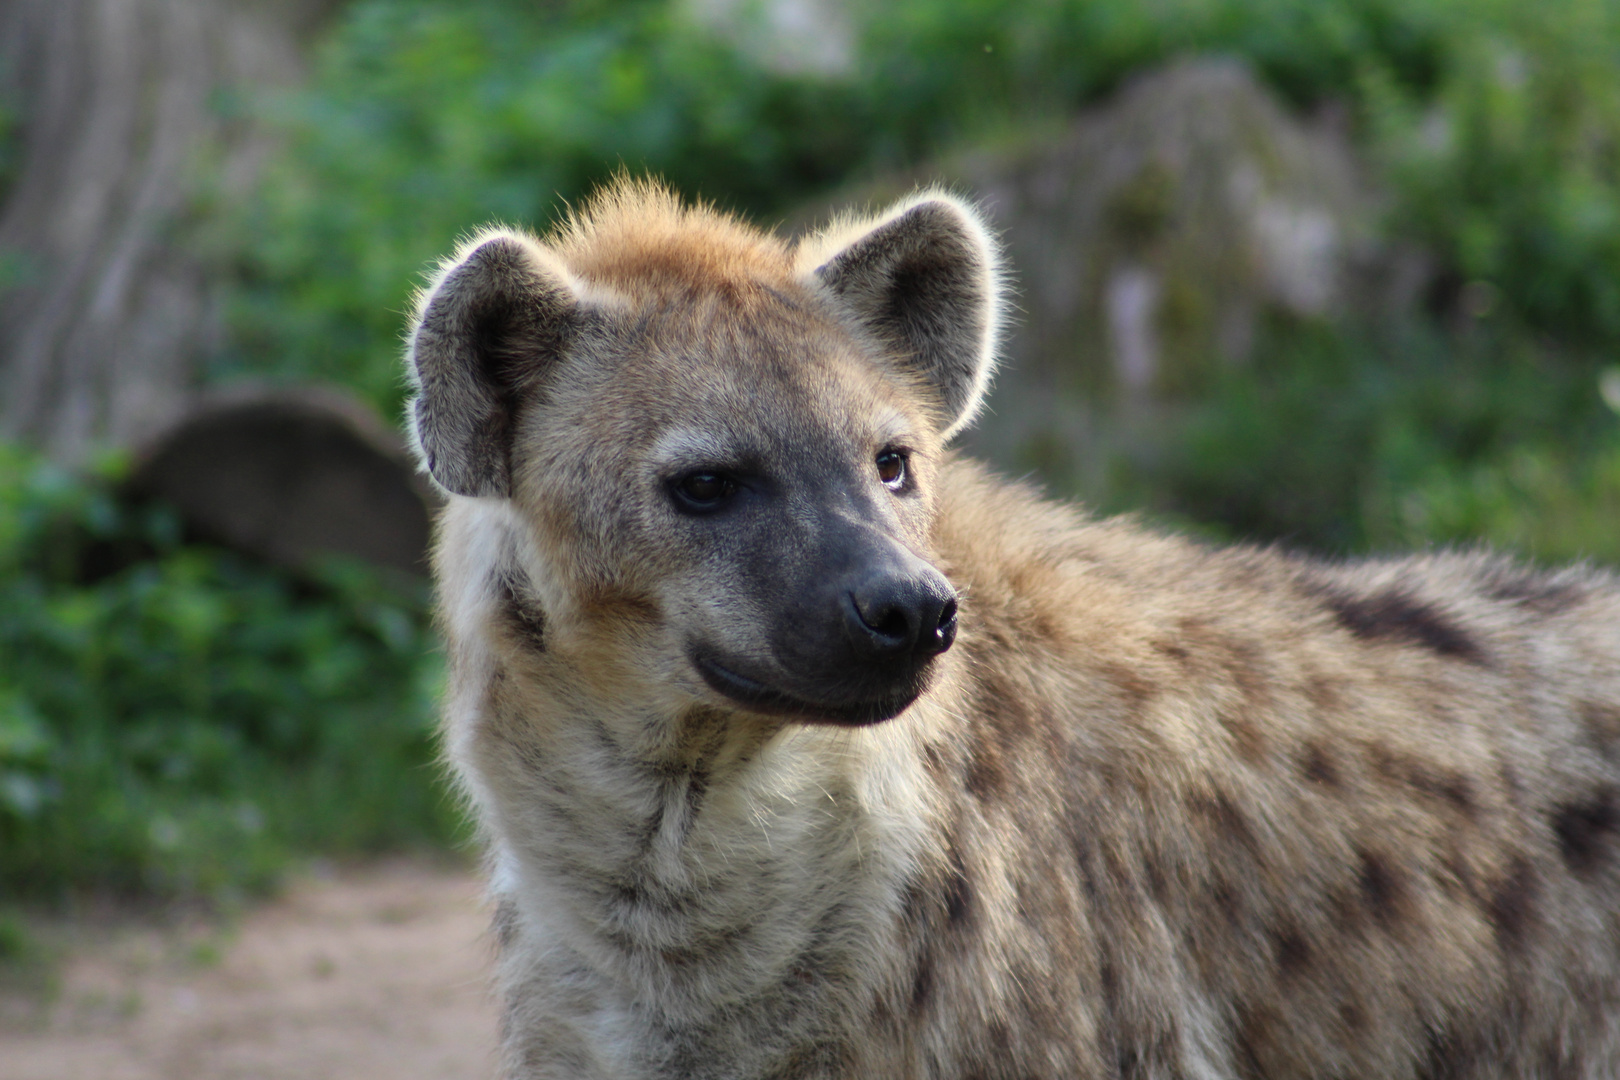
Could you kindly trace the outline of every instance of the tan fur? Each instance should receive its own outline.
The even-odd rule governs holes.
[[[949,1078],[1188,1077],[1610,1078],[1620,1073],[1620,592],[1603,571],[1534,572],[1481,553],[1332,566],[1250,547],[1219,551],[1047,503],[943,449],[943,436],[971,419],[991,370],[1002,292],[993,242],[969,206],[934,191],[794,247],[645,184],[621,181],[548,240],[492,230],[466,245],[423,297],[412,363],[422,389],[414,414],[431,472],[452,490],[435,561],[452,669],[445,746],[490,843],[508,1074],[511,1078]],[[936,567],[960,599],[956,644],[924,664],[919,696],[896,716],[860,726],[817,722],[866,692],[794,645],[821,610],[798,599],[841,570],[843,551],[876,552],[924,582]],[[824,707],[747,708],[693,666],[706,649]],[[751,485],[717,512],[681,510],[678,482],[695,471],[734,474]],[[906,487],[884,488],[871,464],[894,446],[908,454]]]

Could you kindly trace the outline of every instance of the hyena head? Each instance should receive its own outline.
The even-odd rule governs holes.
[[[527,536],[546,653],[564,652],[574,668],[611,669],[624,694],[656,687],[685,703],[814,721],[861,725],[895,716],[917,697],[955,635],[957,596],[931,556],[932,489],[945,440],[973,417],[991,371],[1000,303],[996,248],[974,211],[947,194],[921,193],[874,219],[842,221],[794,247],[705,207],[687,207],[653,184],[619,181],[545,241],[497,228],[466,243],[422,297],[410,354],[418,391],[411,412],[421,456],[433,478],[452,495],[507,502]]]

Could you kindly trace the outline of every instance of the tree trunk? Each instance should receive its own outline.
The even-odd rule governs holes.
[[[244,194],[271,144],[260,126],[224,115],[216,106],[223,90],[250,96],[294,82],[301,73],[301,53],[313,27],[337,4],[328,0],[0,0],[0,72],[7,100],[20,114],[20,167],[0,208],[0,437],[30,444],[67,463],[78,463],[100,447],[131,445],[175,417],[196,381],[201,359],[221,333],[212,277],[193,235],[199,193],[208,190],[227,200]]]

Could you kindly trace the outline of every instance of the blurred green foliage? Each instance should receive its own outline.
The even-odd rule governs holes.
[[[1592,557],[1620,564],[1620,387],[1600,392],[1600,382],[1620,379],[1517,333],[1492,328],[1471,334],[1446,333],[1439,325],[1407,324],[1392,327],[1288,326],[1271,328],[1253,367],[1226,371],[1208,393],[1189,408],[1171,439],[1148,461],[1122,465],[1112,496],[1115,509],[1145,506],[1218,539],[1259,538],[1332,553],[1490,543],[1548,562]]]
[[[1523,326],[1565,342],[1612,355],[1620,339],[1620,80],[1620,5],[1608,0],[1554,0],[1548,3],[1497,2],[1484,4],[1450,35],[1443,77],[1431,96],[1416,95],[1371,72],[1364,84],[1370,141],[1397,195],[1391,227],[1430,246],[1459,285],[1476,284],[1473,294],[1461,296],[1462,305],[1488,311],[1499,306]]]
[[[361,567],[331,566],[295,577],[226,552],[185,542],[171,513],[122,501],[108,479],[83,479],[10,450],[0,455],[0,898],[56,899],[78,889],[158,895],[218,896],[267,886],[295,852],[353,853],[450,840],[457,817],[431,766],[434,692],[440,669],[420,587],[393,586]]]
[[[753,210],[779,206],[840,178],[860,153],[864,136],[854,119],[867,103],[853,87],[767,77],[723,44],[673,16],[668,5],[643,1],[537,7],[525,4],[360,0],[323,50],[314,88],[281,103],[279,115],[291,134],[291,152],[278,162],[249,216],[235,323],[242,351],[236,362],[279,374],[317,375],[357,386],[391,414],[403,395],[398,345],[412,289],[432,260],[447,253],[458,236],[491,219],[538,227],[617,168],[657,171],[686,192]]]
[[[1486,0],[1480,3],[1411,5],[1409,27],[1425,26],[1429,63],[1402,71],[1365,51],[1344,80],[1364,145],[1391,199],[1386,230],[1423,245],[1438,259],[1439,275],[1427,310],[1399,326],[1274,326],[1256,368],[1234,372],[1194,407],[1188,427],[1120,492],[1230,537],[1258,537],[1337,552],[1484,542],[1550,561],[1586,557],[1620,563],[1620,397],[1612,366],[1620,355],[1620,92],[1612,75],[1620,63],[1620,5],[1608,0]]]

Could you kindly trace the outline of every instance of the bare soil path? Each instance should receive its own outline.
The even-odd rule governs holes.
[[[415,862],[397,862],[297,879],[280,898],[248,912],[229,928],[206,924],[161,928],[131,926],[77,930],[47,1003],[0,999],[0,1080],[486,1080],[493,1075],[496,1011],[488,990],[488,916],[476,879],[467,871]]]

